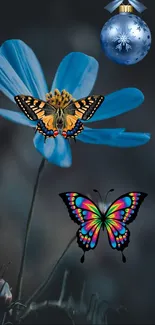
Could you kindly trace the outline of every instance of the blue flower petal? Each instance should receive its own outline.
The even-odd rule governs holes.
[[[68,140],[64,139],[61,135],[58,135],[55,139],[53,138],[47,138],[46,141],[44,136],[37,132],[33,140],[35,148],[44,156],[45,160],[46,159],[51,163],[55,164],[61,167],[70,167],[72,163],[72,158],[70,146]]]
[[[4,118],[13,122],[18,123],[23,125],[32,127],[36,127],[37,123],[33,121],[31,121],[22,113],[17,112],[5,109],[0,109],[0,116],[4,117]]]
[[[144,96],[142,92],[139,89],[135,88],[125,88],[118,91],[112,93],[106,96],[104,101],[102,104],[95,113],[93,117],[85,123],[92,122],[94,122],[114,117],[124,113],[133,109],[137,107],[142,104],[144,100]]]
[[[151,136],[149,133],[127,132],[122,132],[124,133],[121,133],[116,137],[114,146],[127,148],[128,147],[135,147],[146,144],[150,140]]]
[[[126,130],[122,128],[112,129],[97,129],[87,128],[85,127],[83,131],[77,136],[77,140],[79,140],[86,143],[97,144],[113,145],[113,139],[122,132]]]
[[[73,97],[77,99],[88,96],[92,89],[96,80],[98,69],[98,62],[92,57],[79,52],[73,52],[64,57],[64,58],[61,62],[56,73],[55,77],[53,82],[51,91],[53,91],[57,88],[61,91],[64,89],[70,93]]]
[[[0,53],[6,58],[12,67],[26,86],[30,92],[32,96],[45,100],[45,95],[48,91],[47,85],[45,79],[42,69],[38,60],[31,48],[24,43],[23,41],[14,39],[16,40],[9,40],[3,43],[3,44],[0,49]],[[9,71],[5,71],[9,79],[10,77]],[[25,94],[24,92],[20,93],[17,94]]]
[[[82,133],[77,136],[77,140],[79,140],[86,143],[97,144],[102,144],[117,147],[134,147],[142,145],[146,143],[150,140],[150,134],[146,133],[141,133],[125,132],[124,133],[125,129],[97,129],[85,128]]]
[[[0,90],[13,101],[14,101],[14,96],[18,95],[19,94],[32,95],[19,77],[6,59],[1,55],[0,56]]]

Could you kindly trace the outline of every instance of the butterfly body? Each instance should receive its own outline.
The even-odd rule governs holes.
[[[72,220],[77,223],[80,227],[77,232],[77,241],[78,245],[82,248],[84,252],[95,248],[98,242],[99,236],[101,229],[104,231],[106,228],[107,232],[110,246],[112,248],[122,252],[128,245],[130,240],[130,232],[127,225],[133,221],[136,217],[141,204],[147,195],[146,193],[140,192],[130,192],[125,194],[121,196],[115,201],[110,205],[105,213],[101,212],[99,208],[96,206],[92,200],[82,194],[75,192],[67,192],[59,194],[68,208],[69,214]]]
[[[46,101],[41,100],[30,96],[21,95],[15,96],[15,100],[18,105],[22,110],[23,112],[30,120],[37,121],[36,131],[42,134],[46,137],[56,137],[59,133],[65,138],[74,138],[80,133],[81,133],[84,127],[81,120],[85,121],[91,118],[94,114],[96,110],[101,104],[105,98],[102,96],[91,96],[78,100],[79,101],[74,100],[70,94],[64,90],[60,93],[57,89],[53,97],[52,93],[47,94]]]

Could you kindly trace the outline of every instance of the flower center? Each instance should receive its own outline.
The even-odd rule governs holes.
[[[56,90],[55,88],[54,93],[53,95],[52,92],[46,94],[46,99],[47,103],[48,103],[56,108],[65,108],[71,101],[75,101],[75,100],[70,93],[65,90],[65,89],[60,92],[57,88]]]

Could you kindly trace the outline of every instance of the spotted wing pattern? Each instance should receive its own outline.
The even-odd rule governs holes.
[[[43,116],[45,116],[53,114],[56,112],[56,109],[48,104],[48,103],[42,100],[35,98],[31,96],[20,95],[14,97],[16,102],[25,115],[31,120],[37,121],[38,120],[43,118]]]
[[[98,240],[100,230],[103,223],[102,216],[102,215],[99,210],[96,206],[93,201],[92,201],[87,197],[82,195],[82,194],[74,192],[65,192],[67,193],[63,193],[59,194],[61,198],[62,198],[68,209],[71,219],[75,222],[80,226],[79,230],[77,232],[77,241],[79,245],[84,251],[88,250],[93,249],[96,247]]]
[[[15,96],[15,100],[18,105],[22,111],[29,119],[34,121],[38,121],[36,129],[38,131],[46,137],[54,137],[59,134],[60,130],[57,130],[55,123],[54,124],[56,114],[59,109],[63,111],[65,122],[65,127],[61,131],[62,136],[66,138],[74,138],[80,133],[81,133],[84,127],[82,121],[89,120],[94,114],[98,107],[100,106],[104,99],[104,97],[100,95],[98,96],[91,96],[75,101],[71,101],[66,107],[62,108],[57,108],[45,101],[33,97],[31,96],[19,95]]]
[[[68,112],[74,112],[75,116],[81,120],[85,121],[90,119],[94,114],[99,107],[103,102],[104,100],[104,96],[100,95],[95,95],[93,96],[89,96],[78,100],[73,102],[65,109],[68,114],[70,113]]]
[[[66,132],[66,137],[70,137],[73,138],[83,131],[83,124],[81,121],[89,120],[94,114],[99,106],[101,105],[104,99],[104,97],[100,95],[98,96],[90,96],[76,101],[72,101],[64,110],[66,125],[64,132]]]
[[[84,128],[83,124],[79,119],[78,120],[76,116],[72,115],[65,115],[65,128],[63,130],[62,135],[67,138],[74,138],[80,133],[81,133]]]
[[[46,137],[50,137],[54,136],[54,131],[55,133],[56,129],[53,124],[54,120],[54,114],[56,113],[56,109],[55,107],[50,105],[46,102],[31,96],[19,95],[20,96],[15,96],[15,100],[18,105],[23,112],[29,119],[34,121],[38,121],[36,129],[38,131]]]
[[[105,215],[105,227],[106,227],[109,239],[109,242],[112,248],[123,251],[122,250],[128,246],[130,237],[130,232],[127,228],[126,225],[132,222],[136,217],[139,209],[143,201],[147,195],[146,193],[140,192],[131,192],[123,195],[111,204],[107,211]]]

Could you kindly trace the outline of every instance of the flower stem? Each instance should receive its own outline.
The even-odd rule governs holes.
[[[33,191],[33,193],[30,208],[27,221],[26,230],[25,236],[23,249],[21,261],[20,268],[17,281],[16,292],[15,299],[16,301],[20,301],[21,300],[22,288],[23,280],[23,276],[25,264],[26,254],[28,242],[31,225],[32,217],[33,216],[34,204],[36,196],[39,183],[41,174],[42,171],[45,163],[45,159],[43,159],[39,167],[35,183]],[[17,309],[16,310],[17,312]]]
[[[65,249],[58,260],[57,261],[48,277],[39,287],[33,294],[26,302],[25,305],[28,306],[32,301],[36,301],[41,294],[47,287],[48,285],[51,281],[54,275],[54,274],[63,258],[72,244],[76,239],[76,235],[74,235],[71,239],[67,245]]]

